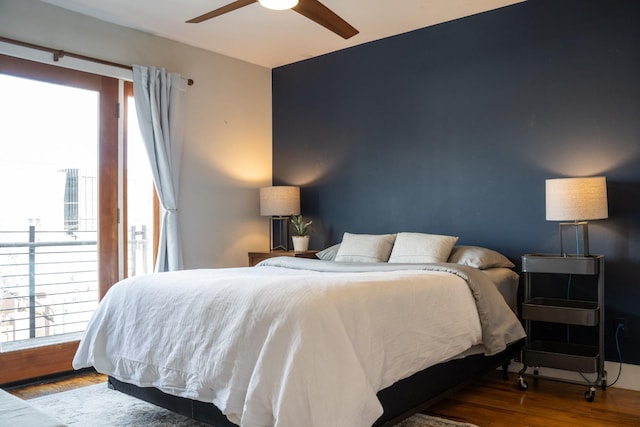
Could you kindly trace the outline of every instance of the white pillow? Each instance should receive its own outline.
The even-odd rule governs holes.
[[[420,233],[412,233],[405,232],[397,234],[394,246],[388,261],[390,263],[435,263],[446,262],[450,254],[453,247],[457,241],[458,237]]]
[[[500,267],[509,268],[514,268],[515,266],[510,260],[500,253],[490,249],[474,246],[455,246],[450,254],[448,262],[462,264],[480,269],[484,269]]]
[[[334,261],[340,247],[340,243],[333,245],[321,251],[316,253],[316,257],[322,260],[329,261]]]
[[[345,232],[337,253],[335,259],[336,262],[386,262],[388,259],[394,244],[395,234],[378,235],[358,234],[353,234]]]

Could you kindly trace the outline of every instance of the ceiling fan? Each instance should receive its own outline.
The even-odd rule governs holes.
[[[238,0],[231,3],[192,19],[188,20],[187,23],[199,23],[254,3],[257,1],[266,8],[281,10],[286,9],[292,9],[311,20],[321,25],[345,39],[347,39],[359,33],[356,29],[339,16],[332,11],[317,0]]]

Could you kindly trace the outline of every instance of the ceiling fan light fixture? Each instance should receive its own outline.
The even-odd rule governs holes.
[[[257,0],[263,7],[274,10],[284,10],[292,8],[298,4],[298,0]]]

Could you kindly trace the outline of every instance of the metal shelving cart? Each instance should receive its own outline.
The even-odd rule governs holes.
[[[524,378],[528,367],[534,367],[534,377],[588,385],[589,389],[584,394],[585,399],[590,402],[594,400],[597,385],[606,390],[606,372],[604,368],[604,255],[595,255],[583,257],[542,254],[527,254],[522,257],[522,270],[524,274],[524,301],[522,307],[522,316],[525,321],[525,329],[527,333],[526,343],[522,351],[523,368],[519,373],[518,383],[520,390],[526,390],[529,386]],[[551,273],[590,276],[597,278],[597,300],[589,301],[540,297],[533,296],[532,287],[532,275],[536,273]],[[549,322],[570,325],[590,326],[597,330],[597,345],[586,345],[533,339],[531,324],[533,322]],[[538,367],[546,367],[585,373],[597,373],[597,378],[592,382],[586,379],[582,382],[538,375]]]

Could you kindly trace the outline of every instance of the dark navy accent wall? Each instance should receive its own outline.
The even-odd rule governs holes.
[[[273,184],[293,184],[302,186],[302,213],[315,219],[311,247],[322,248],[341,240],[342,232],[375,233],[414,231],[460,236],[459,243],[496,248],[519,264],[521,254],[535,252],[559,252],[558,223],[545,221],[544,179],[556,177],[606,175],[608,183],[610,219],[590,222],[591,250],[606,255],[607,360],[617,360],[613,335],[615,317],[628,317],[630,337],[620,342],[625,362],[640,364],[640,114],[640,4],[637,0],[530,0],[523,3],[333,53],[273,70]]]

